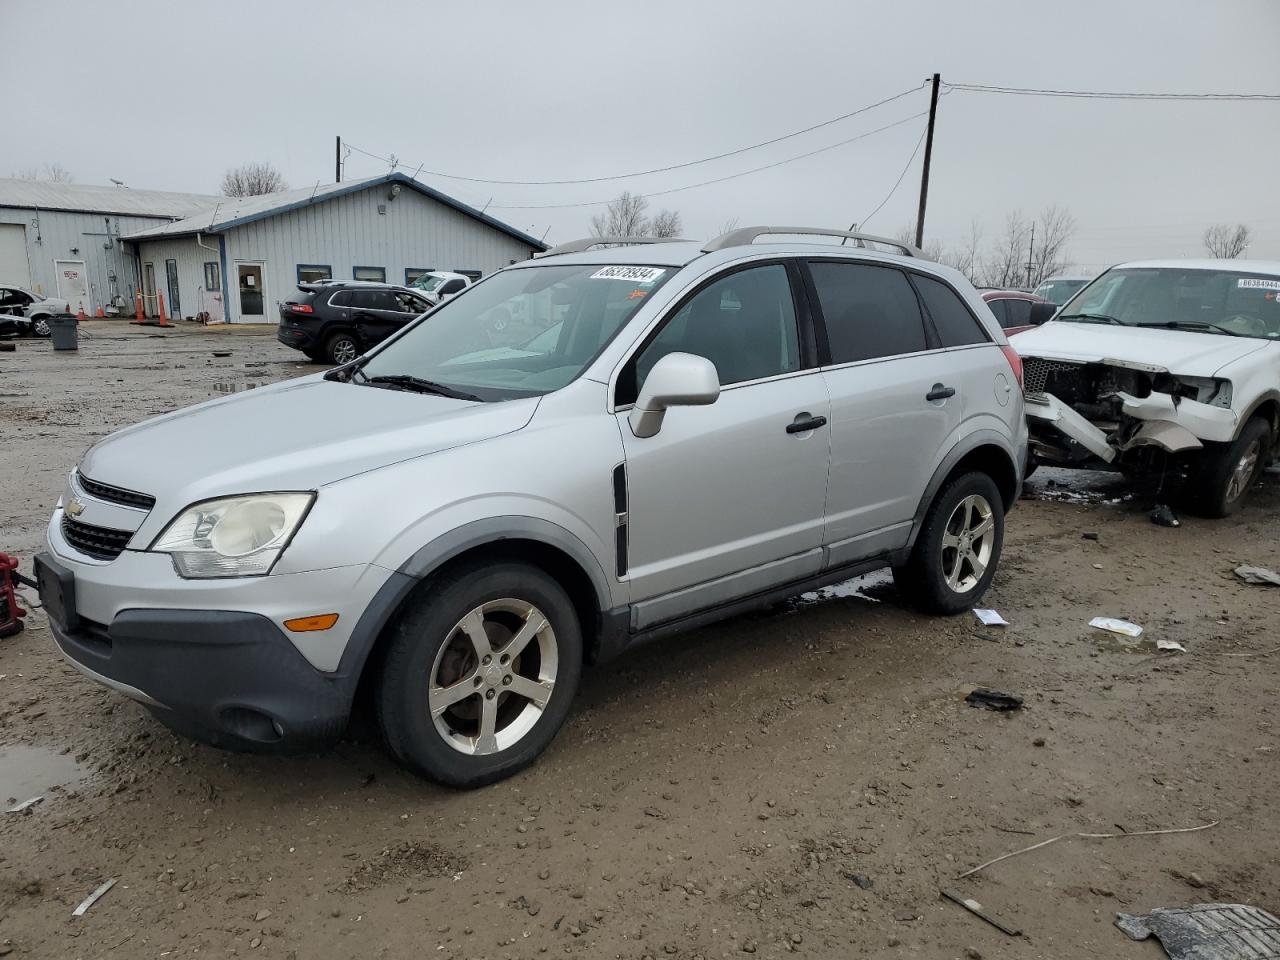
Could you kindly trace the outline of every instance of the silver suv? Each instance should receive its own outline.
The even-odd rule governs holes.
[[[547,746],[567,716],[585,662],[601,662],[641,643],[888,565],[902,593],[928,611],[953,614],[978,602],[994,576],[1007,512],[1018,498],[1027,452],[1018,360],[984,302],[958,273],[883,239],[799,227],[738,229],[709,243],[582,240],[491,275],[355,361],[327,372],[212,401],[130,427],[93,445],[73,472],[48,528],[48,551],[36,559],[40,590],[60,650],[86,675],[148,705],[163,722],[212,744],[272,750],[342,733],[358,688],[370,691],[389,747],[409,767],[447,785],[476,787],[519,771]],[[756,239],[813,234],[853,239],[854,245]]]

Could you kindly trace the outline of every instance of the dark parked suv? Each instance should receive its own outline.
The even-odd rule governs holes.
[[[363,281],[324,281],[298,284],[298,294],[280,305],[280,320],[277,337],[282,343],[301,351],[314,361],[340,364],[348,362],[394,333],[432,307],[431,303],[417,292],[404,287]]]

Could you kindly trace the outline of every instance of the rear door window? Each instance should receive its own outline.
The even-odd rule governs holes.
[[[384,291],[372,290],[352,290],[347,292],[350,299],[350,304],[353,308],[366,310],[381,309],[384,302],[380,295]]]
[[[1008,327],[1031,326],[1031,301],[1015,299],[1005,301],[1009,321],[1004,325]]]
[[[923,318],[914,289],[904,273],[896,268],[852,262],[813,261],[809,266],[824,322],[833,365],[925,351],[928,347]]]
[[[943,282],[931,277],[913,273],[913,278],[943,347],[953,347],[988,342],[988,338],[976,319],[953,289]]]

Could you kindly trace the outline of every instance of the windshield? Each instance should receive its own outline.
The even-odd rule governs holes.
[[[445,277],[429,273],[421,276],[411,284],[414,288],[430,292],[434,290],[446,281]]]
[[[366,377],[411,376],[491,401],[547,394],[573,382],[651,294],[675,272],[675,268],[642,266],[552,265],[504,270],[471,287],[432,312],[430,316],[370,358],[361,369]]]
[[[1177,268],[1116,268],[1101,275],[1060,310],[1057,321],[1097,322],[1130,326],[1147,326],[1200,331],[1213,334],[1280,339],[1280,276],[1228,270]]]
[[[1045,281],[1035,288],[1034,294],[1048,300],[1058,306],[1063,305],[1070,297],[1081,289],[1088,281],[1080,279],[1054,279]]]

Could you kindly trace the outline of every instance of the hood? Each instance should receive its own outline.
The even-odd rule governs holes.
[[[97,481],[188,503],[216,496],[276,490],[308,490],[390,464],[519,430],[528,423],[539,402],[534,398],[497,403],[473,403],[443,397],[327,381],[316,375],[210,401],[134,425],[102,439],[87,452],[79,466],[83,474]]]
[[[1268,340],[1158,328],[1146,329],[1098,324],[1082,324],[1055,320],[1011,337],[1009,342],[1021,356],[1090,362],[1114,360],[1144,368],[1158,367],[1176,375],[1212,377],[1224,366],[1267,346]]]

